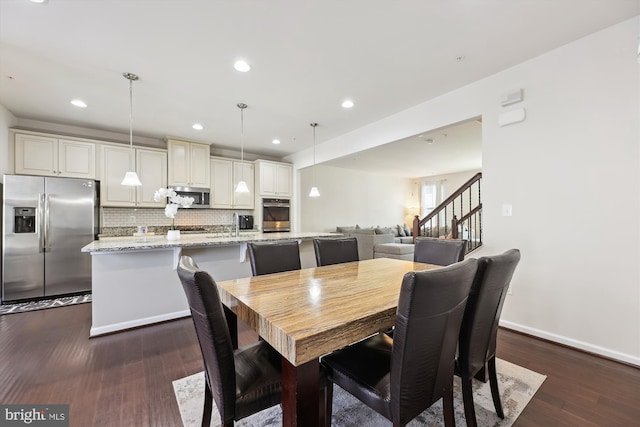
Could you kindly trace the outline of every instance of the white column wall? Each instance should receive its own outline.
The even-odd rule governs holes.
[[[522,259],[512,283],[513,294],[508,296],[502,316],[503,325],[630,363],[640,365],[640,215],[640,64],[636,62],[640,17],[636,17],[467,86],[316,146],[316,156],[318,163],[481,115],[483,119],[483,188],[484,248],[474,256],[499,253],[513,247],[522,250]],[[524,122],[501,127],[497,123],[499,114],[514,108],[526,108],[527,116]],[[501,108],[500,99],[504,93],[517,88],[524,88],[524,102]],[[323,199],[324,209],[338,211],[345,198],[337,194]],[[307,150],[290,157],[298,169],[311,164],[311,152]],[[513,217],[501,217],[501,205],[513,204]],[[307,203],[306,194],[301,194],[300,205]]]
[[[9,128],[16,125],[17,121],[16,117],[8,111],[5,107],[0,104],[0,182],[2,182],[2,175],[13,173],[13,163],[12,156],[13,150],[10,150],[9,137]]]

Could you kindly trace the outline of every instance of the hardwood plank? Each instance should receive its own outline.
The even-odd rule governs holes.
[[[71,405],[71,427],[124,425],[169,427],[182,425],[170,381],[202,370],[202,359],[191,319],[187,318],[97,338],[89,339],[91,303],[34,312],[0,316],[0,362],[0,402],[5,404],[54,403],[53,396],[65,387],[75,390],[69,401]],[[498,335],[498,357],[547,375],[547,379],[516,422],[513,427],[564,426],[571,427],[640,426],[640,369],[587,354],[500,328]],[[257,335],[244,322],[238,322],[240,347],[257,340]],[[117,412],[111,414],[100,409],[107,404]],[[117,398],[118,403],[104,401]]]

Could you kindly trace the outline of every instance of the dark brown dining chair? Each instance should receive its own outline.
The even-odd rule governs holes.
[[[468,427],[477,426],[472,391],[472,379],[479,376],[484,382],[488,373],[491,392],[496,412],[499,418],[504,418],[497,380],[495,355],[498,324],[504,302],[512,277],[520,259],[520,250],[512,249],[500,255],[478,258],[478,270],[471,289],[460,333],[458,353],[455,374],[461,377],[466,421]]]
[[[381,333],[323,357],[321,361],[329,381],[327,388],[327,417],[331,414],[332,388],[336,384],[391,421],[394,426],[403,426],[437,401],[443,398],[444,420],[447,427],[455,426],[453,403],[453,383],[455,354],[459,332],[469,292],[477,270],[477,260],[471,259],[440,269],[407,273],[403,278],[396,315],[394,339]]]
[[[220,414],[222,425],[226,427],[233,426],[234,422],[281,402],[281,356],[263,340],[239,350],[233,350],[229,331],[216,283],[208,273],[199,269],[189,256],[181,256],[177,271],[188,301],[204,363],[206,381],[202,426],[210,427],[213,400]]]
[[[258,242],[248,243],[248,249],[251,267],[253,276],[255,276],[301,269],[299,249],[299,243],[295,240],[290,241],[268,242]]]
[[[414,243],[414,262],[418,262],[446,266],[464,260],[467,241],[454,239],[441,239],[426,237],[416,237]]]
[[[350,262],[359,261],[357,241],[356,237],[343,237],[341,238],[314,238],[313,240],[316,262],[317,266],[322,266]]]

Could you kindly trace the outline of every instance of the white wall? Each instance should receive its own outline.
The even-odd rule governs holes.
[[[358,225],[362,227],[395,225],[403,223],[405,212],[405,202],[411,190],[411,180],[402,178],[392,177],[339,168],[317,165],[314,172],[311,167],[300,171],[300,191],[302,195],[299,199],[300,209],[300,230],[311,231],[336,231],[336,226]],[[315,183],[321,193],[321,198],[307,198],[310,188]]]
[[[636,62],[640,17],[636,17],[487,78],[317,146],[317,161],[334,158],[481,115],[483,119],[483,188],[484,248],[475,255],[496,254],[513,247],[521,249],[522,259],[512,283],[513,294],[508,297],[502,316],[503,325],[630,363],[640,365],[640,208],[640,65]],[[527,110],[525,122],[502,127],[497,124],[499,113],[521,107]],[[505,108],[500,106],[500,95],[515,88],[524,88],[524,102]],[[311,164],[310,150],[290,156],[297,168]],[[513,217],[501,217],[501,204],[513,204]]]
[[[9,149],[9,128],[13,126],[17,123],[16,117],[11,114],[4,106],[0,105],[0,182],[2,182],[2,175],[12,173],[13,171],[12,162],[9,161],[11,152]]]

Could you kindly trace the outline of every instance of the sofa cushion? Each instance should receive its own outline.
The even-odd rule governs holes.
[[[336,228],[336,232],[341,233],[348,233],[354,230],[355,230],[356,227],[354,226],[337,226]]]
[[[397,234],[391,227],[386,227],[382,228],[380,227],[374,228],[375,234],[392,234],[395,238]]]
[[[411,236],[406,236],[404,237],[400,237],[398,238],[400,243],[407,244],[413,244],[413,237]]]
[[[374,254],[383,253],[398,255],[413,254],[414,252],[414,245],[412,244],[385,243],[383,243],[374,245]]]
[[[372,228],[357,228],[350,232],[350,234],[372,235],[374,235],[376,234],[374,229]]]

